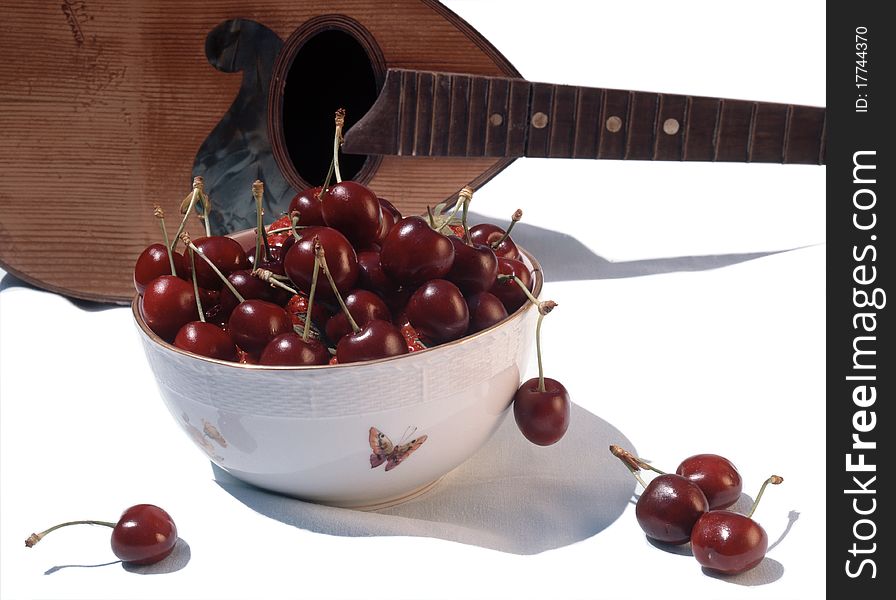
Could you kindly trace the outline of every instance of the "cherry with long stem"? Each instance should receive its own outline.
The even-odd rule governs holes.
[[[773,475],[764,481],[750,509],[746,515],[746,516],[751,519],[764,493],[766,488],[769,484],[776,485],[783,483],[783,478],[777,475]]]
[[[164,221],[164,211],[159,205],[155,205],[153,213],[155,217],[159,219],[161,229],[165,246],[168,248],[168,258],[171,271],[171,275],[175,276],[177,275],[173,257],[173,253],[167,231],[167,228]]]
[[[497,250],[504,241],[509,238],[511,232],[517,223],[522,219],[523,213],[521,209],[517,209],[513,214],[509,225],[503,236],[498,239],[490,244],[490,245],[493,250]]]

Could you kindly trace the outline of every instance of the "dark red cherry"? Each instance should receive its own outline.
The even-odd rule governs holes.
[[[670,544],[684,544],[690,540],[693,527],[697,521],[708,509],[708,501],[700,488],[693,482],[677,474],[663,474],[653,479],[642,492],[636,504],[636,518],[642,529],[648,537]]]
[[[307,342],[303,340],[301,335],[294,332],[287,332],[274,338],[265,346],[259,358],[258,364],[277,366],[294,366],[323,365],[328,363],[330,355],[326,348],[321,342],[310,337]]]
[[[100,525],[112,528],[111,545],[114,554],[123,562],[136,565],[146,565],[158,562],[170,555],[175,546],[178,538],[177,529],[173,520],[167,512],[157,506],[146,504],[139,504],[126,509],[117,523],[91,520],[70,521],[56,525],[40,533],[31,534],[25,541],[26,547],[32,547],[50,533],[63,527],[83,524]]]
[[[507,318],[508,314],[502,302],[492,294],[488,292],[482,292],[466,297],[470,318],[469,333],[474,333],[483,330],[496,324]]]
[[[271,340],[279,335],[294,330],[289,316],[283,308],[275,304],[263,300],[251,299],[241,303],[234,309],[228,322],[228,329],[234,342],[241,348],[251,354],[259,354]]]
[[[539,378],[535,377],[523,383],[513,397],[513,411],[516,422],[521,432],[530,442],[542,446],[554,444],[562,438],[568,428],[570,420],[570,397],[565,387],[554,379],[544,378],[544,390],[539,390]]]
[[[354,181],[343,181],[332,186],[322,195],[321,212],[327,225],[339,231],[357,248],[363,247],[377,240],[382,222],[381,205],[376,195],[366,187]]]
[[[171,275],[163,275],[151,281],[145,289],[140,306],[144,320],[149,328],[164,340],[171,342],[183,325],[195,319],[197,315],[197,307],[193,287],[189,282]]]
[[[706,496],[711,510],[726,508],[732,505],[740,498],[742,490],[742,479],[736,467],[726,458],[713,454],[700,454],[684,459],[675,472],[697,484]]]
[[[725,574],[738,574],[757,566],[764,558],[768,548],[768,537],[766,531],[754,520],[744,515],[726,510],[712,510],[702,515],[694,525],[690,538],[693,555],[700,564],[708,569]]]
[[[390,322],[378,320],[373,320],[356,332],[350,333],[342,337],[339,341],[336,348],[336,359],[339,364],[364,361],[406,354],[408,349],[405,339],[397,328]]]
[[[321,226],[325,225],[321,210],[321,201],[319,197],[322,190],[321,185],[298,193],[292,200],[289,206],[288,214],[298,210],[299,214],[299,225],[304,226]],[[290,225],[288,220],[285,225]]]
[[[200,321],[192,321],[181,327],[174,340],[174,345],[179,348],[197,354],[211,358],[235,362],[237,358],[237,349],[229,333],[214,324]]]
[[[225,277],[234,271],[249,268],[249,263],[245,252],[240,244],[232,238],[222,236],[201,237],[193,241],[194,245],[223,273]],[[222,280],[202,258],[197,256],[195,260],[197,280],[199,286],[207,289],[218,290],[224,285]],[[189,256],[185,260],[188,274],[192,274]]]
[[[509,236],[496,247],[492,245],[505,236],[505,230],[493,224],[485,223],[476,225],[470,228],[470,233],[471,239],[474,243],[486,245],[492,248],[500,259],[500,257],[520,260],[520,253],[517,246]]]
[[[448,236],[455,249],[455,256],[452,267],[445,278],[456,284],[461,291],[467,295],[489,290],[495,283],[498,271],[498,260],[492,249],[479,243],[469,247],[460,237]]]
[[[442,278],[450,271],[454,258],[454,246],[448,238],[432,229],[422,217],[413,216],[404,218],[393,227],[383,242],[380,254],[380,260],[384,273],[397,283],[406,286],[415,286],[432,279]]]
[[[356,289],[345,296],[344,302],[358,326],[362,327],[374,319],[391,321],[392,316],[384,301],[376,294],[368,290]],[[344,312],[339,311],[326,322],[325,330],[328,338],[333,341],[337,341],[353,330]]]
[[[529,300],[513,279],[497,280],[488,291],[497,297],[503,303],[509,314],[513,313]],[[521,280],[526,287],[531,291],[532,287],[532,278],[531,273],[524,263],[518,260],[498,257],[498,275],[514,275]]]
[[[135,264],[133,279],[136,291],[140,294],[144,293],[147,284],[157,277],[165,275],[172,275],[168,253],[168,248],[163,244],[155,242],[142,251]],[[182,278],[186,278],[188,274],[185,268],[183,255],[175,251],[173,257],[175,268],[175,274]]]
[[[460,338],[465,334],[469,326],[469,310],[462,293],[454,284],[446,280],[434,279],[423,284],[413,293],[406,308],[408,320],[419,333],[429,340],[440,343]]]
[[[382,269],[380,262],[380,253],[373,251],[362,251],[357,254],[359,270],[358,286],[382,294],[380,295],[396,291],[401,287],[389,278]]]
[[[345,294],[354,287],[358,277],[358,266],[356,253],[350,242],[338,231],[329,227],[310,227],[302,230],[302,238],[292,246],[287,253],[284,262],[285,271],[297,288],[306,293],[310,292],[314,266],[316,260],[314,250],[314,239],[318,238],[325,252],[328,267],[340,293]],[[320,285],[316,293],[319,299],[330,300],[336,298],[328,285]]]
[[[172,551],[178,538],[177,528],[171,516],[165,511],[157,506],[148,504],[139,504],[126,509],[113,529],[111,537],[111,546],[115,555],[124,562],[139,565],[153,564],[168,556]]]

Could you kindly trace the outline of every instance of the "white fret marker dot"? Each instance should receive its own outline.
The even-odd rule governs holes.
[[[548,122],[548,117],[545,113],[541,112],[536,112],[532,117],[531,122],[532,126],[538,129],[541,129],[547,126]]]
[[[615,133],[621,130],[622,126],[622,119],[617,116],[612,116],[607,119],[606,124],[606,128],[610,133]]]
[[[494,113],[490,116],[489,121],[492,126],[498,126],[502,125],[504,120],[502,115],[498,113]]]
[[[679,131],[680,127],[679,121],[673,118],[669,118],[664,121],[663,126],[663,130],[666,134],[671,135],[675,135]]]

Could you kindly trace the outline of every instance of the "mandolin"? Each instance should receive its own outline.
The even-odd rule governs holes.
[[[4,7],[0,27],[0,53],[13,59],[0,62],[0,124],[5,140],[0,146],[0,266],[34,285],[78,298],[125,304],[133,294],[131,279],[134,257],[161,236],[151,206],[159,203],[174,223],[194,175],[202,175],[213,204],[211,227],[221,233],[254,226],[254,204],[249,189],[255,178],[265,181],[264,207],[267,223],[283,212],[296,191],[322,183],[328,168],[335,108],[347,108],[342,175],[365,183],[406,212],[418,212],[453,195],[466,184],[478,188],[519,157],[673,161],[716,161],[825,164],[825,108],[751,101],[541,83],[526,80],[493,45],[458,16],[434,0],[354,0],[345,2],[256,0],[204,3],[163,0],[123,1],[63,0],[55,3],[24,2]],[[69,236],[46,235],[49,218],[63,220]],[[33,219],[30,208],[38,201],[48,218]],[[329,76],[332,61],[337,59],[342,77]]]

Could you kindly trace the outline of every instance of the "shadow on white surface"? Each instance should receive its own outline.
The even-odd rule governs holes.
[[[76,307],[86,312],[97,312],[120,307],[122,305],[107,303],[97,302],[70,297],[59,294],[71,302]],[[0,292],[14,288],[21,288],[41,291],[42,289],[23,280],[9,273],[5,273],[0,280]],[[56,293],[52,292],[47,291],[47,293]]]
[[[374,512],[364,512],[313,504],[268,492],[238,481],[213,464],[214,476],[218,484],[237,499],[258,512],[281,522],[315,532],[341,536],[413,536],[432,537],[517,554],[533,554],[575,543],[595,535],[613,523],[624,512],[632,493],[635,481],[624,467],[605,449],[612,443],[633,447],[615,427],[575,404],[572,408],[570,429],[561,441],[547,448],[534,446],[521,436],[512,417],[508,417],[487,445],[469,460],[447,475],[429,492],[403,504]]]
[[[710,577],[738,585],[745,586],[755,586],[766,585],[774,582],[781,578],[784,573],[784,567],[778,561],[765,557],[757,566],[750,570],[737,575],[727,575],[715,572],[705,568],[701,568],[704,574]]]
[[[148,565],[137,565],[125,563],[120,560],[88,565],[84,564],[57,565],[47,570],[44,574],[50,575],[64,569],[79,568],[97,568],[120,564],[123,569],[129,572],[146,575],[170,573],[183,569],[190,560],[191,556],[190,546],[182,538],[178,538],[174,548],[169,556],[159,562]]]
[[[521,220],[513,229],[512,238],[538,259],[543,268],[546,281],[590,280],[628,278],[668,273],[701,271],[724,267],[799,248],[743,253],[669,257],[613,262],[596,254],[575,237],[558,231],[530,225]],[[492,219],[472,212],[468,215],[470,223],[496,222]]]

